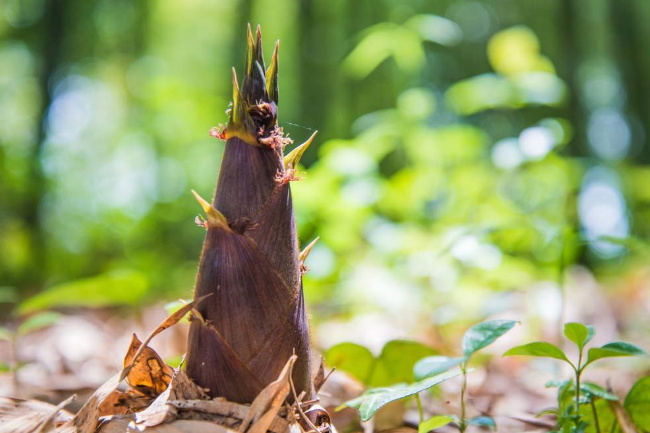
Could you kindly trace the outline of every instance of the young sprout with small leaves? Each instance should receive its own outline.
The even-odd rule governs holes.
[[[0,371],[7,370],[13,374],[17,371],[20,365],[17,355],[17,350],[18,340],[28,334],[49,327],[58,323],[63,316],[59,313],[52,311],[44,311],[30,316],[21,321],[15,330],[0,326],[0,340],[5,340],[9,342],[10,346],[10,364],[6,365],[0,364]]]
[[[460,366],[462,377],[462,383],[460,407],[460,416],[435,416],[425,421],[420,420],[419,433],[426,433],[431,430],[453,422],[457,425],[460,431],[464,432],[468,426],[472,425],[496,429],[496,425],[493,419],[487,416],[479,416],[467,419],[466,415],[467,375],[469,371],[468,365],[473,355],[494,342],[515,326],[519,322],[508,320],[493,320],[480,323],[469,329],[464,335],[462,341],[463,356],[454,358],[442,356],[435,356],[424,358],[414,365],[414,373],[417,378],[426,378],[443,372],[455,366]]]
[[[594,412],[594,426],[597,432],[600,432],[595,406],[595,398],[601,398],[609,401],[617,398],[595,384],[581,382],[582,375],[587,366],[600,359],[616,357],[648,356],[644,350],[633,344],[625,342],[612,342],[599,347],[588,349],[585,360],[585,347],[595,335],[594,327],[577,323],[566,323],[564,327],[564,334],[567,339],[574,343],[578,350],[578,357],[577,362],[572,362],[560,348],[548,342],[536,342],[514,347],[505,352],[503,356],[510,356],[519,355],[551,358],[560,360],[570,365],[574,372],[574,380],[559,383],[558,412],[558,427],[563,431],[568,428],[571,433],[583,432],[587,425],[580,411],[581,404],[590,404]],[[568,395],[573,403],[565,405]],[[574,425],[567,427],[568,422]]]

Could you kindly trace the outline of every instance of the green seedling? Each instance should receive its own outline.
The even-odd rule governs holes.
[[[407,374],[403,372],[393,378],[402,378],[413,377],[416,382],[371,388],[359,397],[341,405],[358,409],[363,421],[367,421],[382,407],[390,402],[413,396],[417,404],[419,415],[419,433],[425,433],[454,422],[462,433],[470,425],[492,428],[496,428],[495,422],[489,417],[481,415],[467,420],[465,402],[467,387],[467,374],[472,371],[468,364],[474,354],[492,343],[511,329],[518,321],[494,320],[478,324],[468,330],[464,335],[462,341],[463,356],[454,358],[436,355],[422,357],[414,364],[406,359],[402,366],[411,365],[413,370]],[[384,374],[376,374],[386,369],[385,362],[394,351],[390,349],[399,347],[402,354],[407,358],[418,351],[422,354],[422,348],[416,343],[395,341],[387,344],[379,358],[374,359],[367,349],[348,343],[333,347],[326,356],[328,361],[338,365],[340,369],[347,371],[345,360],[352,355],[358,356],[364,354],[368,362],[350,364],[350,373],[367,384],[379,383],[388,377]],[[438,415],[425,419],[424,411],[419,394],[444,381],[462,375],[461,410],[460,416],[452,415]],[[459,370],[447,371],[457,366]],[[359,368],[362,363],[365,367]]]
[[[0,371],[5,370],[9,371],[13,376],[21,365],[17,356],[17,347],[19,339],[30,333],[49,327],[57,323],[63,317],[60,313],[49,311],[44,311],[25,318],[20,323],[14,330],[6,327],[0,326],[0,340],[5,340],[9,342],[10,346],[10,365],[0,365]]]
[[[573,380],[550,384],[559,387],[558,398],[558,409],[542,413],[554,413],[557,417],[557,431],[569,433],[580,433],[586,431],[590,424],[584,410],[580,410],[585,406],[590,408],[593,414],[592,421],[595,432],[601,433],[598,417],[597,405],[599,399],[607,401],[618,400],[615,396],[594,384],[581,382],[582,375],[586,368],[594,362],[604,358],[638,356],[648,356],[644,350],[633,344],[625,342],[614,342],[598,347],[588,349],[585,357],[585,348],[595,334],[594,327],[577,323],[566,323],[564,327],[564,334],[567,339],[574,343],[578,350],[578,357],[577,362],[572,362],[560,348],[548,342],[535,342],[511,348],[503,356],[510,356],[519,355],[552,358],[562,361],[570,365],[574,373]]]
[[[515,326],[519,322],[508,320],[493,320],[480,323],[469,329],[462,338],[462,346],[463,356],[454,358],[442,356],[436,356],[424,358],[414,365],[414,375],[418,378],[425,378],[438,374],[458,365],[463,379],[460,400],[460,415],[442,416],[448,420],[444,425],[454,422],[461,432],[465,432],[468,426],[473,425],[492,429],[496,429],[496,422],[489,416],[479,416],[467,419],[466,414],[467,376],[469,372],[469,362],[474,354],[491,344]],[[441,427],[437,422],[443,422],[439,415],[425,421],[420,409],[420,420],[419,433],[426,433],[434,428]]]

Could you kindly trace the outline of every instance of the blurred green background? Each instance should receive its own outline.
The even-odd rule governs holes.
[[[565,289],[591,277],[606,296],[637,301],[623,319],[640,327],[648,321],[647,241],[650,228],[650,150],[647,137],[650,121],[650,61],[645,43],[650,39],[650,2],[643,0],[436,0],[282,0],[159,1],[3,0],[0,4],[0,312],[7,321],[40,309],[119,306],[133,312],[146,305],[191,297],[204,231],[192,222],[200,209],[189,192],[192,187],[207,197],[216,183],[223,143],[208,136],[210,128],[226,121],[225,111],[231,98],[231,66],[243,71],[246,23],[261,24],[268,59],[276,39],[280,39],[280,122],[298,145],[315,130],[321,131],[304,158],[304,179],[292,185],[302,244],[321,236],[309,259],[305,288],[319,343],[325,347],[342,339],[360,340],[372,347],[434,325],[463,324],[508,312],[543,326],[557,324],[566,316]]]

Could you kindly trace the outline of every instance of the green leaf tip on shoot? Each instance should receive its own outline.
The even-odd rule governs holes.
[[[285,156],[283,160],[285,170],[296,169],[304,153],[311,144],[316,135],[319,131],[315,131],[305,142],[298,146]]]
[[[464,335],[462,341],[462,349],[466,358],[469,358],[471,355],[493,343],[497,339],[513,328],[519,321],[505,320],[492,320],[477,324],[470,328]]]
[[[388,387],[377,388],[369,390],[359,397],[345,402],[343,406],[352,407],[358,409],[362,420],[367,421],[381,408],[390,402],[407,397],[428,389],[442,382],[461,375],[461,371],[451,371],[428,378],[421,381],[409,384],[399,384]]]
[[[204,211],[206,215],[209,228],[220,228],[228,231],[232,231],[231,230],[225,217],[222,213],[217,210],[208,202],[199,195],[195,190],[191,190],[193,195]]]
[[[517,355],[539,357],[546,357],[561,360],[573,365],[560,348],[550,343],[544,342],[534,342],[514,347],[505,352],[502,356],[513,356]]]
[[[587,343],[592,339],[595,334],[595,327],[575,322],[569,322],[564,325],[564,333],[565,337],[571,341],[581,350],[582,350]]]

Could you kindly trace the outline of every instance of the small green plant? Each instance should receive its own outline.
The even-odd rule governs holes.
[[[548,384],[552,386],[558,386],[558,408],[544,413],[553,413],[557,418],[556,431],[565,433],[582,433],[593,423],[593,431],[601,432],[597,407],[598,401],[614,401],[619,399],[596,384],[582,382],[582,375],[586,368],[594,362],[603,358],[638,356],[648,356],[644,350],[633,344],[625,342],[612,342],[599,347],[588,349],[585,359],[585,348],[595,334],[594,327],[577,323],[566,323],[564,327],[564,334],[566,338],[575,344],[578,350],[578,357],[577,362],[572,362],[560,348],[548,342],[535,342],[515,347],[505,352],[504,356],[520,355],[550,358],[560,360],[570,365],[574,373],[573,379],[562,382]],[[590,409],[592,413],[588,414],[584,407]]]
[[[464,335],[462,339],[462,346],[463,356],[454,358],[442,356],[427,357],[419,361],[414,367],[415,378],[426,378],[440,373],[458,365],[462,375],[462,386],[460,400],[460,416],[452,415],[438,415],[423,421],[422,405],[418,404],[420,411],[420,418],[419,433],[424,433],[441,426],[454,422],[462,433],[471,425],[496,429],[496,423],[491,417],[483,415],[467,419],[466,414],[467,375],[470,371],[468,367],[472,356],[495,341],[513,328],[517,321],[505,320],[493,320],[480,323],[470,328]]]
[[[494,320],[480,323],[469,329],[464,335],[462,341],[463,357],[450,357],[435,355],[423,357],[413,365],[412,376],[416,382],[398,384],[370,389],[358,397],[343,404],[358,409],[363,421],[367,421],[383,406],[393,401],[413,396],[417,404],[419,415],[419,433],[424,433],[454,422],[463,433],[469,425],[481,426],[496,429],[496,424],[492,418],[485,416],[479,416],[467,420],[466,415],[467,374],[473,370],[469,368],[469,362],[474,354],[492,343],[511,329],[518,322],[506,320]],[[424,410],[418,394],[446,380],[462,375],[461,408],[460,416],[452,415],[438,415],[425,419]],[[331,362],[337,360],[346,360],[341,355],[347,352],[358,355],[363,350],[350,342],[331,348],[326,357],[330,364],[346,370],[344,362]],[[385,347],[380,357],[372,362],[372,355],[368,354],[369,361],[363,365],[375,365],[365,368],[362,375],[355,367],[351,373],[357,377],[377,377],[372,371],[382,371],[382,362],[388,352]],[[455,367],[460,367],[459,370],[447,371]],[[364,383],[372,383],[374,379],[370,379]],[[396,342],[392,342],[386,345],[394,346]],[[413,353],[414,345],[409,352]]]
[[[387,342],[378,356],[374,356],[366,347],[353,343],[343,343],[333,346],[326,352],[325,357],[327,364],[347,373],[369,388],[367,392],[355,399],[349,401],[342,405],[358,409],[363,421],[367,421],[382,407],[390,402],[408,397],[430,388],[445,380],[460,375],[460,371],[437,375],[423,380],[416,380],[414,374],[414,365],[420,359],[436,354],[435,350],[414,341],[400,340],[394,340]]]
[[[19,339],[30,333],[34,332],[41,329],[47,328],[57,323],[62,318],[62,314],[52,311],[44,311],[22,319],[19,324],[14,330],[0,325],[0,340],[5,340],[9,342],[10,346],[10,363],[7,365],[0,363],[0,371],[8,371],[14,376],[16,372],[20,367],[20,361],[17,355],[17,347]]]

